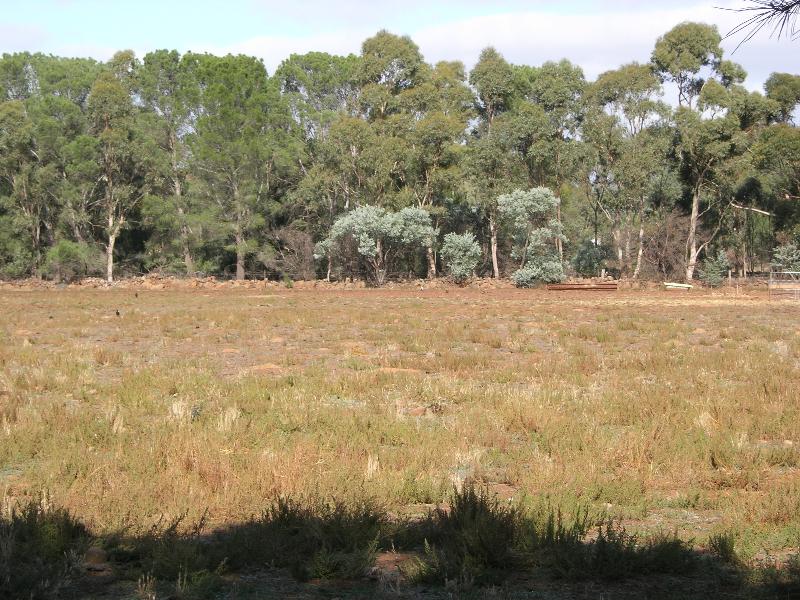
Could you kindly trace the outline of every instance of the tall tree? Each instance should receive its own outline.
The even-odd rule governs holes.
[[[656,72],[663,81],[673,82],[678,88],[678,105],[691,107],[698,96],[705,80],[704,75],[705,71],[716,72],[722,59],[721,37],[716,27],[707,24],[686,22],[676,26],[657,40],[651,59]]]
[[[494,48],[488,47],[481,52],[478,62],[470,73],[469,81],[476,93],[476,107],[481,119],[474,131],[473,142],[468,163],[470,196],[484,211],[488,222],[490,237],[490,253],[493,276],[498,279],[500,275],[498,258],[498,219],[496,199],[500,194],[513,189],[513,185],[503,185],[502,180],[511,167],[509,160],[504,156],[507,152],[509,141],[505,135],[493,135],[492,129],[496,118],[504,111],[509,109],[516,89],[513,68]]]
[[[114,275],[114,248],[121,232],[129,223],[129,218],[146,193],[146,159],[147,153],[143,147],[140,133],[136,130],[135,111],[127,81],[110,70],[101,74],[93,85],[88,101],[91,132],[97,140],[97,161],[99,169],[99,179],[97,183],[99,223],[104,235],[106,254],[106,280],[112,283]]]
[[[155,202],[149,202],[146,211],[160,227],[156,227],[163,237],[177,244],[186,273],[195,272],[195,260],[193,256],[193,247],[192,209],[187,191],[187,179],[189,168],[187,137],[194,127],[200,106],[200,91],[195,71],[196,61],[193,55],[180,56],[176,51],[159,50],[145,55],[141,67],[137,71],[134,83],[137,93],[149,118],[147,130],[157,150],[157,155],[152,158],[158,179],[164,183]]]

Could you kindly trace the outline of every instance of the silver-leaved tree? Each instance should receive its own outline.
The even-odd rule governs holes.
[[[365,269],[368,278],[376,287],[384,284],[395,259],[406,252],[429,247],[434,243],[437,232],[432,225],[429,213],[421,208],[408,207],[394,213],[381,207],[366,205],[357,208],[340,217],[335,221],[327,238],[316,246],[315,257],[320,258],[330,256],[345,255],[350,247],[354,249]]]
[[[564,276],[563,266],[558,256],[557,240],[565,241],[560,223],[557,217],[558,199],[550,189],[545,187],[538,187],[527,190],[516,190],[508,194],[501,195],[498,199],[498,211],[502,221],[512,236],[512,257],[519,260],[519,269],[512,275],[512,279],[518,287],[529,287],[538,282],[555,282],[563,280]]]

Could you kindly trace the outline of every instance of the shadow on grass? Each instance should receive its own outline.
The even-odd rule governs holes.
[[[795,559],[782,569],[750,569],[737,558],[731,539],[720,535],[702,552],[673,535],[663,534],[642,538],[611,522],[593,523],[586,511],[566,519],[559,511],[546,508],[527,510],[497,500],[478,488],[470,487],[453,494],[449,507],[437,509],[418,520],[395,520],[373,503],[278,499],[261,515],[248,522],[208,532],[203,521],[187,528],[180,518],[142,532],[123,531],[97,538],[65,511],[35,503],[8,511],[0,520],[0,598],[45,598],[75,595],[75,582],[82,577],[89,548],[103,549],[94,553],[110,563],[119,576],[135,583],[139,598],[155,599],[159,588],[169,583],[172,598],[213,598],[227,594],[228,574],[278,568],[287,570],[297,580],[364,580],[373,570],[378,552],[390,549],[410,553],[396,584],[407,588],[424,585],[437,589],[468,593],[527,577],[569,586],[579,581],[610,585],[668,577],[674,582],[701,582],[728,598],[800,598],[800,563]]]

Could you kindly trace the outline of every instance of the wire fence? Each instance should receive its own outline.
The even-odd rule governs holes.
[[[770,298],[787,298],[800,300],[800,271],[771,271],[769,277],[769,290]]]

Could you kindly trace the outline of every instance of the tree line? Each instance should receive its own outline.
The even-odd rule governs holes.
[[[743,274],[768,267],[776,259],[800,261],[800,132],[792,120],[800,99],[800,75],[773,72],[762,93],[747,91],[744,68],[724,57],[716,27],[684,22],[656,40],[649,64],[629,63],[588,82],[581,68],[565,59],[536,66],[510,64],[494,48],[486,48],[470,72],[459,62],[427,63],[412,39],[382,31],[363,42],[360,55],[338,56],[317,52],[289,56],[271,76],[258,58],[156,51],[139,59],[130,51],[120,51],[108,62],[25,53],[3,54],[0,71],[0,276],[58,278],[152,272],[302,279],[365,277],[377,284],[392,276],[436,276],[444,270],[460,281],[472,274],[513,277],[519,286],[561,278],[569,272],[590,277],[604,271],[631,278],[692,278],[728,267]]]

